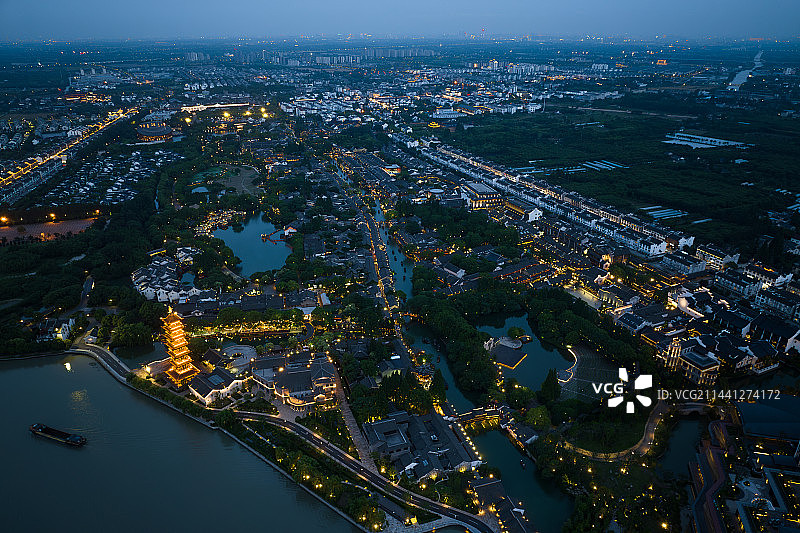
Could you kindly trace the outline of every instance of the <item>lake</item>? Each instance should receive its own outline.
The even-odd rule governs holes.
[[[218,229],[213,233],[214,237],[222,239],[225,243],[241,261],[236,270],[243,276],[247,277],[256,272],[281,269],[285,264],[286,260],[291,253],[291,248],[284,242],[278,238],[283,232],[275,233],[276,229],[273,224],[262,219],[260,212],[245,221],[243,228],[238,231],[232,227],[225,229]],[[271,240],[262,241],[261,234],[272,235]]]

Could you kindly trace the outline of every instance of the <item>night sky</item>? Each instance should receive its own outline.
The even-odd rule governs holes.
[[[231,37],[275,37],[304,35],[331,36],[366,33],[376,36],[461,36],[465,34],[508,35],[540,35],[574,37],[586,35],[626,35],[647,38],[665,34],[672,37],[776,37],[787,38],[800,36],[800,0],[678,0],[666,1],[644,0],[371,0],[224,0],[0,0],[0,41],[23,40]]]

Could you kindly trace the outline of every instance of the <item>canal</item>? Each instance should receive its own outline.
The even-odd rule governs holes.
[[[472,438],[480,453],[487,463],[501,470],[503,482],[510,497],[523,504],[531,524],[541,533],[560,533],[563,524],[572,513],[573,501],[553,484],[539,478],[534,461],[519,452],[503,432],[494,430]],[[512,315],[499,314],[486,317],[478,329],[494,336],[505,336],[511,326],[521,327],[534,340],[521,346],[528,356],[513,370],[506,369],[506,375],[535,390],[539,389],[550,368],[564,369],[573,365],[557,351],[546,349],[532,333],[525,315]],[[447,384],[447,399],[458,412],[462,413],[476,406],[461,393],[448,366],[446,356],[434,347],[430,341],[434,337],[433,332],[423,325],[416,322],[409,322],[404,329],[414,338],[411,346],[415,351],[422,350],[428,355],[428,360],[440,369]],[[386,229],[381,227],[379,231],[389,253],[391,267],[395,274],[395,287],[411,297],[411,272],[414,262],[406,258],[395,244],[389,241]],[[374,208],[375,219],[380,223],[386,220],[380,205],[376,202]],[[521,468],[520,459],[525,462],[526,468]]]
[[[223,434],[211,430],[117,383],[93,360],[79,355],[0,363],[0,386],[6,403],[2,449],[5,460],[4,479],[0,486],[0,500],[7,511],[2,523],[4,531],[112,530],[121,533],[171,529],[183,531],[209,531],[235,528],[256,531],[313,531],[331,533],[354,533],[360,530]],[[88,445],[77,450],[30,434],[27,428],[34,421],[87,436]]]
[[[537,475],[535,462],[519,452],[502,431],[495,430],[472,438],[482,456],[488,464],[501,470],[503,483],[510,497],[523,505],[530,521],[537,531],[544,533],[560,533],[563,524],[571,514],[573,506],[572,499],[560,491],[555,485],[543,480]],[[447,399],[458,412],[465,412],[476,406],[461,393],[449,368],[445,355],[429,342],[433,337],[433,332],[423,325],[416,322],[408,323],[405,329],[413,338],[412,349],[425,351],[430,362],[440,369],[447,384]],[[535,340],[523,346],[528,346],[539,342]],[[538,391],[540,382],[532,387]],[[526,468],[521,467],[520,460],[524,461]]]
[[[379,225],[379,231],[381,238],[387,249],[391,269],[394,273],[394,280],[395,290],[402,291],[409,300],[412,296],[412,272],[414,263],[413,260],[407,259],[400,249],[394,242],[389,240],[388,233],[385,227]],[[376,201],[374,207],[374,216],[376,221],[381,224],[386,221],[383,211],[378,202]]]
[[[282,268],[291,252],[291,248],[284,242],[278,238],[283,232],[275,233],[276,229],[272,223],[264,220],[261,213],[257,213],[244,222],[243,228],[229,227],[225,229],[218,229],[213,233],[214,237],[221,238],[241,261],[237,268],[239,274],[248,278],[252,273]],[[262,241],[262,234],[271,235],[270,240]]]

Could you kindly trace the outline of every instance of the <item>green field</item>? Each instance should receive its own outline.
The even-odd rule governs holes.
[[[223,178],[228,174],[228,170],[218,166],[214,166],[203,171],[197,173],[193,176],[193,180],[189,185],[194,186],[204,184],[210,181],[217,181]]]
[[[545,176],[548,181],[628,211],[656,205],[684,210],[688,216],[662,221],[697,236],[701,240],[751,247],[755,239],[765,233],[774,233],[767,221],[758,219],[770,210],[780,211],[794,203],[793,197],[774,192],[776,188],[793,189],[800,155],[800,124],[795,120],[740,111],[676,120],[633,113],[610,113],[563,108],[556,112],[503,116],[471,117],[468,122],[475,126],[469,129],[457,128],[455,132],[436,130],[442,141],[511,167],[526,167],[555,168],[601,159],[619,163],[629,168],[573,173],[554,171]],[[698,149],[663,143],[666,134],[682,128],[688,133],[719,137],[754,144],[750,149],[720,148]],[[691,223],[708,218],[712,220],[698,224]],[[753,186],[743,187],[742,182],[752,182]]]
[[[588,112],[564,109],[558,112],[537,113],[506,116],[473,117],[468,122],[475,126],[469,129],[457,128],[454,133],[444,129],[436,129],[436,134],[445,142],[511,167],[525,167],[530,165],[530,161],[539,161],[538,166],[551,167],[571,165],[598,159],[612,160],[628,165],[648,162],[662,156],[665,146],[662,142],[666,133],[675,131],[677,122],[656,117],[631,114]]]

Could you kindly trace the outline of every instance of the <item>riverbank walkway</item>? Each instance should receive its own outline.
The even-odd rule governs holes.
[[[244,420],[258,420],[275,425],[298,436],[336,462],[352,471],[360,478],[381,490],[387,494],[425,510],[439,515],[443,518],[450,518],[474,533],[496,533],[496,528],[479,517],[453,507],[429,499],[407,490],[393,483],[379,474],[368,469],[359,461],[302,425],[265,413],[235,412],[237,417]]]

